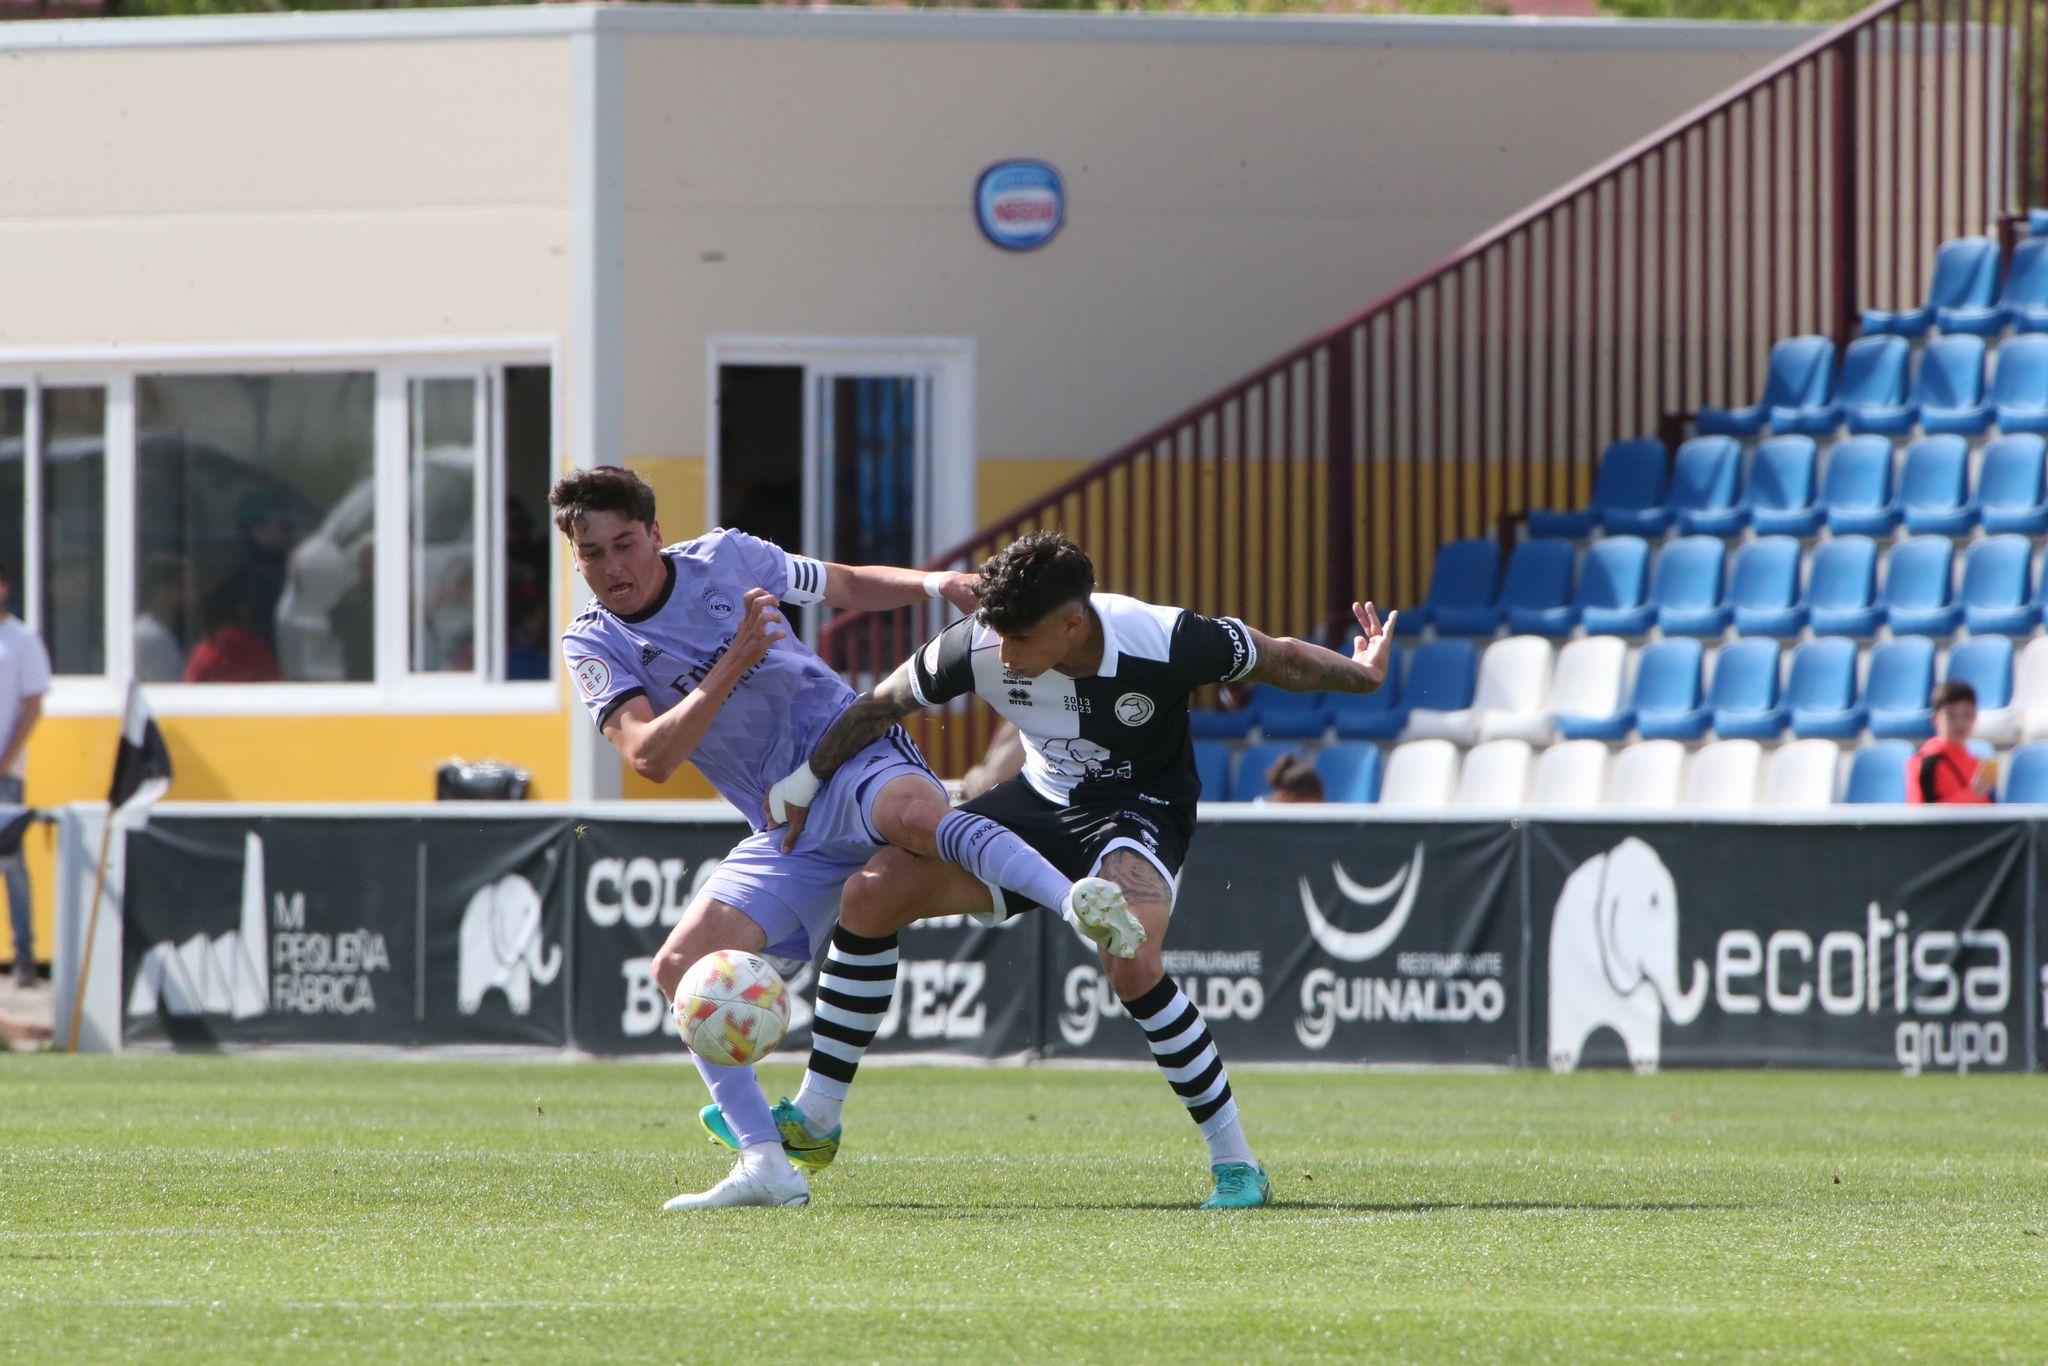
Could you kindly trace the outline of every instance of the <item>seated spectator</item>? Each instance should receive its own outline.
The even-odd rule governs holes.
[[[231,580],[215,587],[207,596],[204,613],[207,633],[192,650],[183,678],[189,683],[240,683],[280,681],[282,677],[275,652],[269,644],[249,626],[249,599],[238,584]]]
[[[1266,781],[1271,793],[1268,800],[1274,803],[1319,803],[1325,800],[1324,784],[1312,758],[1299,752],[1282,753],[1267,770]]]
[[[1933,697],[1935,737],[1926,742],[1907,762],[1907,804],[1985,804],[1991,802],[1997,766],[1989,760],[1980,764],[1966,746],[1977,716],[1977,698],[1971,684],[1949,680],[1938,687]]]

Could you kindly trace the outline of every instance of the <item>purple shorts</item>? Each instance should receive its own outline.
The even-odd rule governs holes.
[[[787,855],[780,850],[784,831],[778,828],[752,834],[738,843],[698,887],[698,893],[735,907],[760,927],[766,937],[765,957],[810,961],[826,941],[837,918],[842,885],[887,843],[872,828],[868,815],[881,790],[898,777],[914,775],[929,783],[942,801],[947,800],[944,787],[925,764],[913,743],[900,727],[863,750],[828,778],[812,806],[798,847]]]

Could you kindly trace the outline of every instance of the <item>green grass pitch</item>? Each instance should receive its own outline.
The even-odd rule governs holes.
[[[871,1068],[862,1078],[841,1163],[815,1179],[810,1209],[668,1216],[664,1198],[714,1181],[727,1165],[696,1128],[701,1086],[687,1068],[644,1064],[51,1055],[0,1057],[0,1325],[17,1360],[51,1361],[784,1361],[1587,1360],[2042,1361],[2048,1354],[2048,1087],[2041,1079],[1825,1074],[1389,1074],[1237,1068],[1248,1129],[1276,1179],[1277,1208],[1229,1214],[1199,1212],[1207,1174],[1194,1128],[1150,1070]],[[769,1068],[770,1095],[795,1088],[794,1066]]]

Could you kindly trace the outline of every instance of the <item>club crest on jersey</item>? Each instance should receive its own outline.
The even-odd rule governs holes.
[[[1152,698],[1140,693],[1132,692],[1121,695],[1115,702],[1115,713],[1119,721],[1128,726],[1134,727],[1143,725],[1154,716],[1156,708]]]
[[[595,697],[607,689],[611,681],[609,666],[602,660],[591,656],[579,662],[574,671],[578,684],[587,696]]]
[[[716,619],[725,620],[733,614],[735,607],[733,599],[719,588],[711,587],[704,590],[701,596],[711,616]]]

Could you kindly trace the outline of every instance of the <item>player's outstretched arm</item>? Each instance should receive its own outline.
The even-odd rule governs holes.
[[[787,636],[787,627],[772,593],[758,587],[745,593],[742,621],[730,646],[689,694],[667,711],[657,716],[644,696],[632,697],[605,720],[604,733],[634,771],[654,782],[665,782],[692,755],[730,694],[748,671],[761,662],[774,642]]]
[[[975,589],[979,576],[949,571],[922,571],[885,566],[851,566],[826,562],[823,602],[830,607],[843,610],[878,611],[908,606],[926,598],[942,599],[963,613],[972,613],[979,607]]]
[[[1392,635],[1398,612],[1390,613],[1383,624],[1372,603],[1354,603],[1352,611],[1362,631],[1349,656],[1294,638],[1274,638],[1252,631],[1258,658],[1245,680],[1268,683],[1285,690],[1299,692],[1323,691],[1359,693],[1373,693],[1385,679]]]
[[[884,737],[900,720],[923,708],[914,693],[911,662],[906,662],[873,690],[860,696],[834,723],[815,745],[808,762],[775,784],[767,795],[767,815],[770,826],[789,825],[783,844],[785,851],[793,849],[802,831],[809,807],[824,780],[872,743]]]

